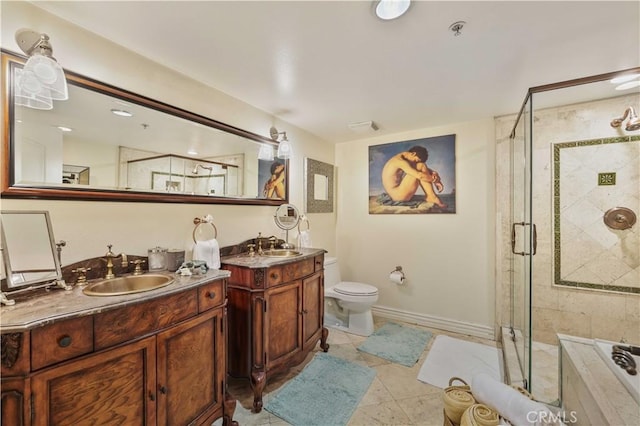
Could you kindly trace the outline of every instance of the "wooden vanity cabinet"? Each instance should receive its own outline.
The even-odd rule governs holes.
[[[261,268],[253,268],[223,263],[223,268],[231,271],[228,293],[229,303],[229,326],[232,331],[229,335],[229,372],[231,376],[249,379],[254,394],[253,411],[260,412],[262,408],[262,394],[269,375],[289,368],[302,362],[319,341],[322,349],[326,352],[330,346],[326,343],[328,331],[323,325],[324,305],[323,254],[288,263]]]
[[[133,305],[48,325],[22,334],[31,340],[31,369],[25,375],[5,380],[3,342],[2,424],[21,425],[71,425],[96,424],[157,425],[208,425],[223,416],[225,425],[234,424],[232,420],[235,402],[226,392],[226,281],[219,279],[195,288]],[[51,340],[49,347],[40,347],[35,343]],[[87,334],[92,347],[86,348]]]

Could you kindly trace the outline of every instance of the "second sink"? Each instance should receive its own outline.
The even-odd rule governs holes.
[[[293,257],[298,256],[302,254],[301,252],[289,249],[275,249],[271,250],[266,250],[263,252],[263,256],[270,257]]]
[[[172,283],[175,280],[170,276],[158,274],[146,274],[144,275],[134,275],[103,280],[90,284],[82,290],[84,294],[92,296],[110,296],[123,295],[148,291],[163,287]]]

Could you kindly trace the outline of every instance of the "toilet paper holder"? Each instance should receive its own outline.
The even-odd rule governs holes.
[[[396,266],[395,269],[390,272],[390,274],[394,273],[395,272],[399,272],[401,275],[402,279],[404,279],[406,278],[404,273],[403,270],[402,266]]]

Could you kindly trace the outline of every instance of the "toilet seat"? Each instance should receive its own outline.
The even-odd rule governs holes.
[[[373,296],[378,294],[378,290],[375,286],[367,284],[355,282],[341,282],[333,287],[333,289],[336,293],[351,296]]]

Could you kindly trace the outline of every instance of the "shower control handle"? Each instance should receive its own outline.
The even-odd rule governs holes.
[[[536,225],[524,222],[517,222],[512,224],[511,235],[511,243],[512,253],[518,255],[524,256],[529,255],[535,255],[537,251],[537,229]],[[526,253],[525,251],[517,252],[515,251],[516,243],[516,226],[520,226],[524,227],[528,225],[532,225],[532,253]]]

